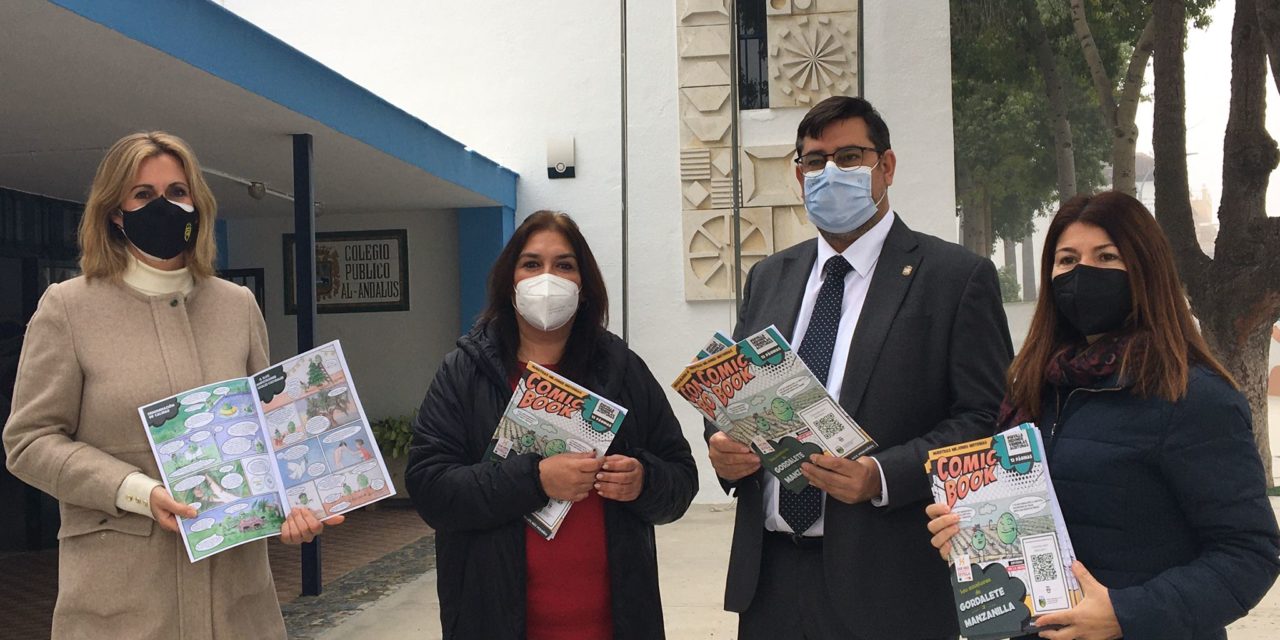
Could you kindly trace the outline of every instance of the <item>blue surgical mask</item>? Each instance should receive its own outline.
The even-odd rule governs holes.
[[[848,170],[839,168],[834,162],[828,161],[822,172],[814,175],[804,175],[805,205],[811,222],[821,230],[834,234],[847,234],[862,226],[875,215],[878,206],[885,194],[878,200],[872,198],[872,172],[874,167],[858,167]]]

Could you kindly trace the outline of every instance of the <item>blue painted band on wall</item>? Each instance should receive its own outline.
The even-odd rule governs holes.
[[[227,10],[206,0],[49,0],[55,4],[287,108],[438,177],[490,199],[505,207],[515,208],[517,175],[391,104]]]
[[[506,207],[462,208],[456,211],[458,232],[459,286],[460,295],[459,306],[460,333],[467,332],[486,305],[488,276],[493,263],[514,232],[515,226],[514,209]]]

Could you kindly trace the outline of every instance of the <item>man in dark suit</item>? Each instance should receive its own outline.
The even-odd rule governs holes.
[[[834,97],[817,104],[798,125],[796,177],[804,187],[806,207],[821,236],[762,260],[748,274],[734,338],[739,339],[774,324],[841,405],[879,444],[869,455],[854,460],[816,455],[801,466],[812,487],[797,495],[761,469],[757,455],[707,424],[710,459],[726,490],[739,498],[725,600],[725,609],[740,613],[739,639],[810,639],[913,640],[956,637],[958,629],[946,568],[930,544],[924,511],[931,495],[923,464],[930,449],[990,435],[1004,390],[1004,374],[1013,354],[994,264],[956,245],[909,229],[892,211],[887,193],[897,167],[886,124],[869,102],[858,98]]]

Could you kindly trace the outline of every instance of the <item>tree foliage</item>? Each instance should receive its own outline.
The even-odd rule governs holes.
[[[1055,105],[1048,98],[1043,77],[1036,69],[1034,53],[1037,42],[1020,2],[952,0],[952,78],[957,194],[965,220],[965,245],[983,255],[989,255],[997,237],[1017,241],[1030,235],[1034,216],[1059,199],[1058,164],[1049,114]],[[1077,189],[1091,189],[1103,182],[1102,167],[1110,149],[1108,135],[1097,114],[1097,106],[1086,77],[1068,71],[1083,65],[1070,55],[1075,47],[1067,14],[1034,4],[1043,19],[1040,33],[1063,68],[1065,112],[1074,133],[1073,151]],[[1118,59],[1122,51],[1111,51],[1108,59]]]

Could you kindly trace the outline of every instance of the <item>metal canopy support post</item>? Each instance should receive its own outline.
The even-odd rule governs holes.
[[[315,287],[316,278],[315,261],[315,197],[312,179],[313,157],[313,142],[311,134],[293,134],[294,212],[295,292],[298,354],[305,352],[315,347],[315,328],[316,310]],[[302,596],[318,596],[322,591],[320,537],[316,537],[313,542],[303,544],[301,548],[301,574]]]
[[[514,208],[498,206],[494,207],[464,208],[456,210],[459,283],[459,334],[466,334],[486,307],[488,276],[494,262],[514,233]]]

